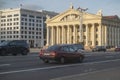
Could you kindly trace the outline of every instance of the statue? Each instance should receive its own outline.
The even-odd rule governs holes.
[[[98,15],[102,16],[102,9],[101,9],[97,12],[97,16]]]

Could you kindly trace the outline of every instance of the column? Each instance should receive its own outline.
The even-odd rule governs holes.
[[[115,32],[114,27],[113,25],[112,27],[112,46],[114,46],[114,44],[115,38],[114,40],[115,36],[114,34],[115,34],[114,30]]]
[[[55,44],[54,43],[54,27],[52,25],[51,30],[51,45]]]
[[[98,40],[99,42],[99,46],[103,45],[102,44],[102,29],[101,22],[98,27],[98,32],[99,30],[98,35],[99,33],[98,37],[99,36]]]
[[[108,46],[108,36],[109,38],[107,30],[108,29],[106,25],[105,28],[105,46]]]
[[[64,38],[65,34],[64,36],[65,33],[64,26],[62,26],[62,44],[64,44]]]
[[[120,45],[120,27],[118,25],[118,45]]]
[[[46,46],[49,46],[50,42],[49,41],[49,27],[47,27],[47,42]]]
[[[74,29],[73,34],[73,42],[75,45],[76,41],[76,35],[77,37],[76,31],[76,27],[77,26],[73,25],[73,31]]]
[[[59,36],[60,38],[59,33],[59,26],[55,27],[57,28],[57,44],[59,44]]]
[[[92,38],[92,46],[95,46],[96,41],[95,40],[96,37],[94,36],[96,35],[95,24],[91,24],[94,26],[92,26],[92,30],[91,33],[93,34],[91,40]]]
[[[62,29],[60,25],[59,30],[59,44],[62,44]]]
[[[89,28],[87,24],[86,27],[86,46],[89,46]]]
[[[67,26],[67,44],[71,43],[70,42],[70,26]]]
[[[69,44],[72,44],[72,27],[70,27],[69,36]]]

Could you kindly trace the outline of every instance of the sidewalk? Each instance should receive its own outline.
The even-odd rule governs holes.
[[[30,48],[30,53],[39,53],[40,52],[40,48]]]

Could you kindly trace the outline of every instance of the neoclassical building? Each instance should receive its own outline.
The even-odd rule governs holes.
[[[84,10],[77,8],[79,9],[74,9],[73,5],[72,7],[71,5],[70,8],[64,12],[59,14],[56,16],[52,18],[47,17],[46,23],[47,25],[47,42],[46,46],[48,46],[56,44],[71,44],[80,43],[82,42],[84,44],[85,48],[93,47],[98,46],[115,46],[120,45],[120,21],[119,17],[115,15],[116,16],[103,16],[102,14],[102,10],[100,10],[95,14],[88,13]]]

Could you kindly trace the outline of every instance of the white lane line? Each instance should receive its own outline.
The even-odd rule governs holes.
[[[0,64],[0,67],[5,66],[10,66],[12,64]]]
[[[20,70],[12,71],[4,72],[0,72],[0,76],[2,74],[9,74],[23,72],[34,71],[38,70],[42,70],[53,69],[58,68],[69,67],[83,65],[90,65],[100,63],[104,63],[114,61],[112,62],[116,61],[120,61],[120,59],[116,59],[114,60],[109,60],[96,62],[82,63],[74,64],[66,65],[54,66],[50,67],[36,68],[30,69]]]

